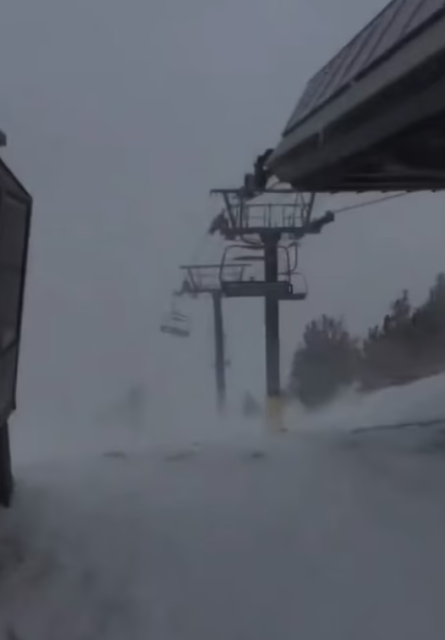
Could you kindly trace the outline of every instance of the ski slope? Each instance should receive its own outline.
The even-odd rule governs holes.
[[[218,440],[202,426],[176,445],[173,440],[153,445],[139,434],[136,448],[133,433],[123,442],[99,440],[90,428],[95,447],[49,458],[27,451],[19,466],[16,508],[0,514],[0,637],[10,640],[87,640],[91,639],[214,640],[296,640],[386,640],[442,640],[445,635],[445,555],[442,550],[445,531],[445,436],[442,427],[353,433],[350,429],[382,422],[435,417],[444,410],[444,375],[403,388],[388,390],[363,399],[349,396],[315,418],[296,411],[287,417],[292,430],[280,436],[266,435],[260,424],[232,421],[226,438]],[[25,431],[19,445],[25,447]]]

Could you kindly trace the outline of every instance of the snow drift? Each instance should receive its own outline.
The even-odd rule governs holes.
[[[443,485],[445,480],[444,448],[420,446],[420,438],[408,448],[391,444],[382,433],[351,434],[351,428],[387,422],[435,417],[444,411],[444,375],[406,387],[379,392],[364,398],[352,393],[318,414],[307,415],[293,407],[286,417],[294,432],[272,437],[260,421],[229,420],[192,426],[192,415],[169,425],[169,437],[153,439],[149,426],[133,431],[128,423],[122,430],[97,423],[76,429],[67,422],[41,428],[39,448],[29,436],[37,425],[17,423],[16,440],[18,491],[14,509],[0,514],[0,636],[12,640],[82,640],[146,639],[163,640],[251,639],[366,640],[387,637],[397,640],[441,640],[445,633],[445,615],[442,595],[445,585]],[[441,430],[418,431],[425,443],[441,437]],[[399,445],[406,439],[406,431],[396,433]]]

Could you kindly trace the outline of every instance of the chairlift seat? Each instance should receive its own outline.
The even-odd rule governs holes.
[[[170,317],[172,321],[179,322],[185,322],[187,321],[187,317],[186,315],[176,311],[174,312],[172,312]]]
[[[160,327],[161,332],[164,333],[180,337],[190,337],[190,329],[187,327],[183,327],[176,325],[171,325],[165,324]]]
[[[292,285],[287,281],[273,282],[269,282],[258,280],[253,281],[227,281],[221,283],[222,290],[225,296],[230,297],[275,297],[279,299],[285,298],[291,294],[292,294]]]
[[[189,337],[191,332],[190,327],[190,323],[188,317],[176,310],[172,310],[164,320],[161,324],[160,329],[162,333],[164,333],[180,337]]]
[[[292,290],[292,292],[282,299],[282,300],[287,301],[302,301],[306,300],[308,295],[307,291],[301,292],[303,291],[297,292],[293,292]]]

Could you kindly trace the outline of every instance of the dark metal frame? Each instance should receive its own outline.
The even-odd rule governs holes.
[[[261,191],[256,197],[272,196],[283,195],[294,196],[295,202],[281,202],[273,201],[253,202],[244,198],[242,190],[238,189],[213,189],[210,194],[218,194],[223,196],[226,225],[221,230],[227,239],[233,240],[252,235],[262,235],[266,233],[287,235],[295,238],[303,236],[310,223],[315,197],[315,193],[303,193],[291,188],[279,188],[275,187]],[[263,212],[262,220],[258,222],[258,216],[253,213],[257,211]]]
[[[180,266],[180,269],[186,274],[182,286],[176,294],[181,295],[188,294],[194,297],[205,294],[211,294],[221,292],[221,287],[219,273],[220,273],[221,264],[192,264]],[[226,266],[237,271],[240,279],[242,279],[247,264],[233,262]],[[214,271],[217,275],[216,280],[213,284],[205,283],[201,274],[206,271]]]
[[[6,385],[6,392],[10,392],[10,396],[6,396],[6,404],[1,408],[0,419],[0,505],[8,507],[11,503],[14,483],[13,479],[8,420],[17,406],[17,388],[19,368],[19,362],[22,334],[25,293],[28,262],[33,200],[31,196],[4,162],[0,158],[0,234],[3,230],[2,213],[6,204],[6,194],[12,200],[18,202],[25,207],[25,224],[20,269],[20,287],[14,339],[0,353],[0,364],[4,364],[13,354],[14,360],[11,372],[7,371],[6,378],[0,379],[0,385]],[[8,375],[13,377],[7,380]]]
[[[25,240],[23,250],[23,256],[20,275],[21,281],[20,287],[18,317],[18,324],[14,341],[8,345],[8,347],[0,353],[0,359],[3,359],[11,350],[16,349],[17,353],[16,358],[13,385],[13,395],[9,406],[0,416],[0,425],[5,422],[16,408],[17,401],[16,397],[20,351],[22,334],[24,305],[28,264],[29,248],[29,242],[31,230],[32,208],[33,201],[31,196],[4,162],[0,158],[0,234],[1,232],[1,218],[5,192],[6,191],[22,204],[26,206],[26,217]]]

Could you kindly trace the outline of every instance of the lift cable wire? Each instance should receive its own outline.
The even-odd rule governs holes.
[[[388,201],[400,198],[410,194],[407,192],[401,192],[389,196],[385,196],[366,201],[358,204],[347,206],[340,208],[331,210],[329,211],[335,215],[354,211],[363,208]]]
[[[354,205],[347,206],[336,209],[330,211],[335,214],[347,212],[388,201],[409,195],[410,195],[410,192],[404,192],[406,191],[393,194],[372,199],[365,202]],[[271,184],[267,187],[272,189],[279,186],[282,184],[278,179]],[[296,191],[296,199],[298,200],[299,193]]]

